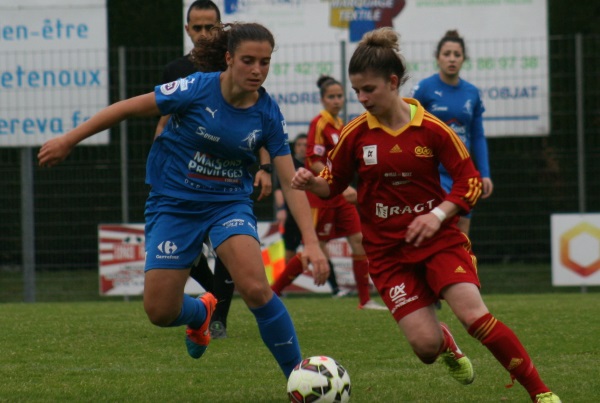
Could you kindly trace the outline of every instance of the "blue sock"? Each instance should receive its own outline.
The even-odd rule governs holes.
[[[193,329],[197,329],[202,325],[206,318],[206,308],[201,301],[186,294],[184,294],[183,304],[179,316],[168,327],[174,327],[183,325],[187,325]]]
[[[249,309],[255,316],[263,342],[269,349],[287,378],[290,374],[297,363],[301,362],[301,358],[300,348],[295,329],[290,316],[285,306],[277,295],[273,294],[273,298],[268,303],[261,307]]]

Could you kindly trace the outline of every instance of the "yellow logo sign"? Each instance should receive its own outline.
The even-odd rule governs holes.
[[[417,146],[414,151],[416,156],[419,157],[423,157],[428,158],[433,157],[433,151],[429,148],[425,146]]]
[[[402,151],[402,150],[397,143],[390,151],[390,153],[401,153]]]
[[[508,371],[512,370],[516,368],[520,365],[522,364],[523,360],[522,358],[512,358],[507,368]]]

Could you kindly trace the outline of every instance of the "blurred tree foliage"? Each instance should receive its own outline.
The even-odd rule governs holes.
[[[107,0],[108,18],[109,46],[112,48],[120,46],[134,47],[157,46],[182,46],[184,30],[183,23],[183,1],[167,0],[144,1],[140,0]]]
[[[561,0],[548,0],[548,11],[549,31],[550,35],[562,35],[579,33],[586,34],[600,34],[600,2],[596,1],[578,1],[572,2]]]

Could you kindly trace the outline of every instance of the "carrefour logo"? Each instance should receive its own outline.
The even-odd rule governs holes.
[[[167,240],[160,243],[157,248],[158,248],[160,252],[166,255],[170,255],[172,254],[178,249],[176,245],[172,242]]]

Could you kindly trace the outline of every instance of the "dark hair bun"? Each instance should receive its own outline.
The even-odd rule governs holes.
[[[460,38],[460,36],[457,30],[449,30],[445,33],[445,37],[448,38]]]
[[[326,75],[321,75],[317,81],[317,87],[320,88],[326,82],[330,80],[336,81],[331,77]]]

